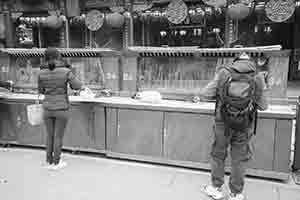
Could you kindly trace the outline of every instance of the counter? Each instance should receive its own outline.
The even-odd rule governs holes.
[[[209,153],[213,137],[212,132],[214,107],[214,103],[203,102],[198,104],[187,102],[163,100],[159,103],[148,103],[124,97],[113,97],[85,98],[78,96],[70,96],[72,106],[70,119],[64,140],[64,148],[102,153],[109,157],[122,158],[203,169],[209,169]],[[258,113],[258,121],[256,134],[251,142],[255,152],[253,159],[249,164],[248,175],[288,180],[290,167],[290,152],[292,129],[292,120],[296,118],[296,113],[288,106],[271,105],[269,109]],[[26,110],[27,105],[37,100],[38,96],[29,94],[10,94],[1,100],[0,108],[1,114],[1,140],[5,142],[12,142],[23,145],[40,146],[45,146],[46,133],[43,126],[30,126],[27,121]]]
[[[167,100],[162,100],[157,103],[153,103],[145,102],[138,100],[126,97],[99,97],[93,98],[77,96],[69,96],[71,104],[82,103],[96,103],[103,106],[108,107],[139,109],[152,110],[168,111],[185,112],[195,113],[210,114],[214,114],[215,104],[216,103],[208,102],[193,103],[185,101]],[[268,109],[264,111],[258,111],[260,117],[274,117],[275,114],[279,118],[287,118],[287,119],[296,117],[296,112],[292,108],[292,106],[284,105],[269,105]],[[8,103],[15,103],[34,102],[37,100],[42,100],[44,95],[26,94],[11,93],[6,95],[1,101]]]

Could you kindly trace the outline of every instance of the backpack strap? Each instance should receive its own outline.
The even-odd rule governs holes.
[[[253,104],[255,96],[255,74],[251,72],[245,72],[241,73],[235,69],[230,67],[224,67],[224,69],[230,72],[230,74],[228,78],[223,82],[220,84],[218,89],[219,94],[219,98],[221,102],[221,103],[232,102],[236,102],[238,105],[242,105],[249,101],[250,98],[250,103]],[[249,86],[249,88],[245,92],[249,93],[248,94],[246,99],[242,99],[238,97],[229,97],[228,91],[229,87],[231,81],[236,81],[234,80],[239,80],[241,81],[248,82]]]

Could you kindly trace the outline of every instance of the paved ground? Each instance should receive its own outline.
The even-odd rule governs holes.
[[[201,187],[209,181],[209,173],[201,171],[139,163],[96,157],[78,155],[64,154],[62,158],[68,162],[68,167],[59,171],[50,171],[42,167],[44,159],[44,152],[40,150],[8,148],[0,148],[0,197],[4,200],[92,200],[96,199],[111,200],[164,200],[209,200],[201,191]],[[296,185],[292,182],[284,183],[267,180],[247,178],[245,190],[248,200],[268,199],[273,200],[300,200],[300,186]]]

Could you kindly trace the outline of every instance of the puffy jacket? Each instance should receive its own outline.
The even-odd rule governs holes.
[[[78,90],[82,88],[82,84],[68,68],[64,67],[64,63],[57,61],[56,64],[56,68],[52,71],[47,68],[41,70],[38,76],[38,87],[39,93],[46,95],[43,102],[43,107],[48,110],[65,110],[69,108],[68,87],[68,83],[72,89]]]
[[[216,74],[213,80],[211,80],[205,88],[201,90],[200,95],[200,96],[205,98],[208,99],[213,99],[217,100],[216,103],[216,110],[215,117],[216,121],[222,121],[220,110],[219,97],[219,89],[221,89],[230,75],[230,72],[224,68],[220,68],[220,69]],[[264,85],[264,81],[261,76],[255,76],[255,96],[254,100],[256,105],[254,106],[259,110],[266,110],[268,107],[267,100],[263,89]],[[228,66],[239,72],[255,72],[256,70],[256,64],[251,60],[237,60],[230,66]]]

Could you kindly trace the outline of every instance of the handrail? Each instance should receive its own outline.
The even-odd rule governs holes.
[[[156,47],[134,46],[128,47],[127,49],[118,51],[108,48],[58,48],[62,55],[62,57],[95,57],[108,56],[129,55],[133,55],[143,57],[189,57],[193,56],[198,57],[236,57],[239,53],[244,52],[249,53],[251,57],[268,56],[277,56],[277,57],[290,55],[291,50],[281,50],[281,48],[278,44],[274,46],[255,47],[239,48],[199,48],[194,46],[190,47]],[[43,57],[44,55],[45,48],[35,48],[31,49],[19,48],[1,48],[0,53],[8,54],[8,55],[16,57]]]
[[[192,56],[199,57],[234,57],[242,52],[246,52],[250,54],[250,56],[256,57],[261,56],[271,56],[272,54],[276,56],[286,56],[290,55],[290,50],[281,50],[281,45],[274,45],[272,46],[251,47],[239,48],[209,48],[187,47],[148,47],[136,46],[128,47],[129,52],[137,54],[142,57],[157,57],[161,56],[170,57]]]

